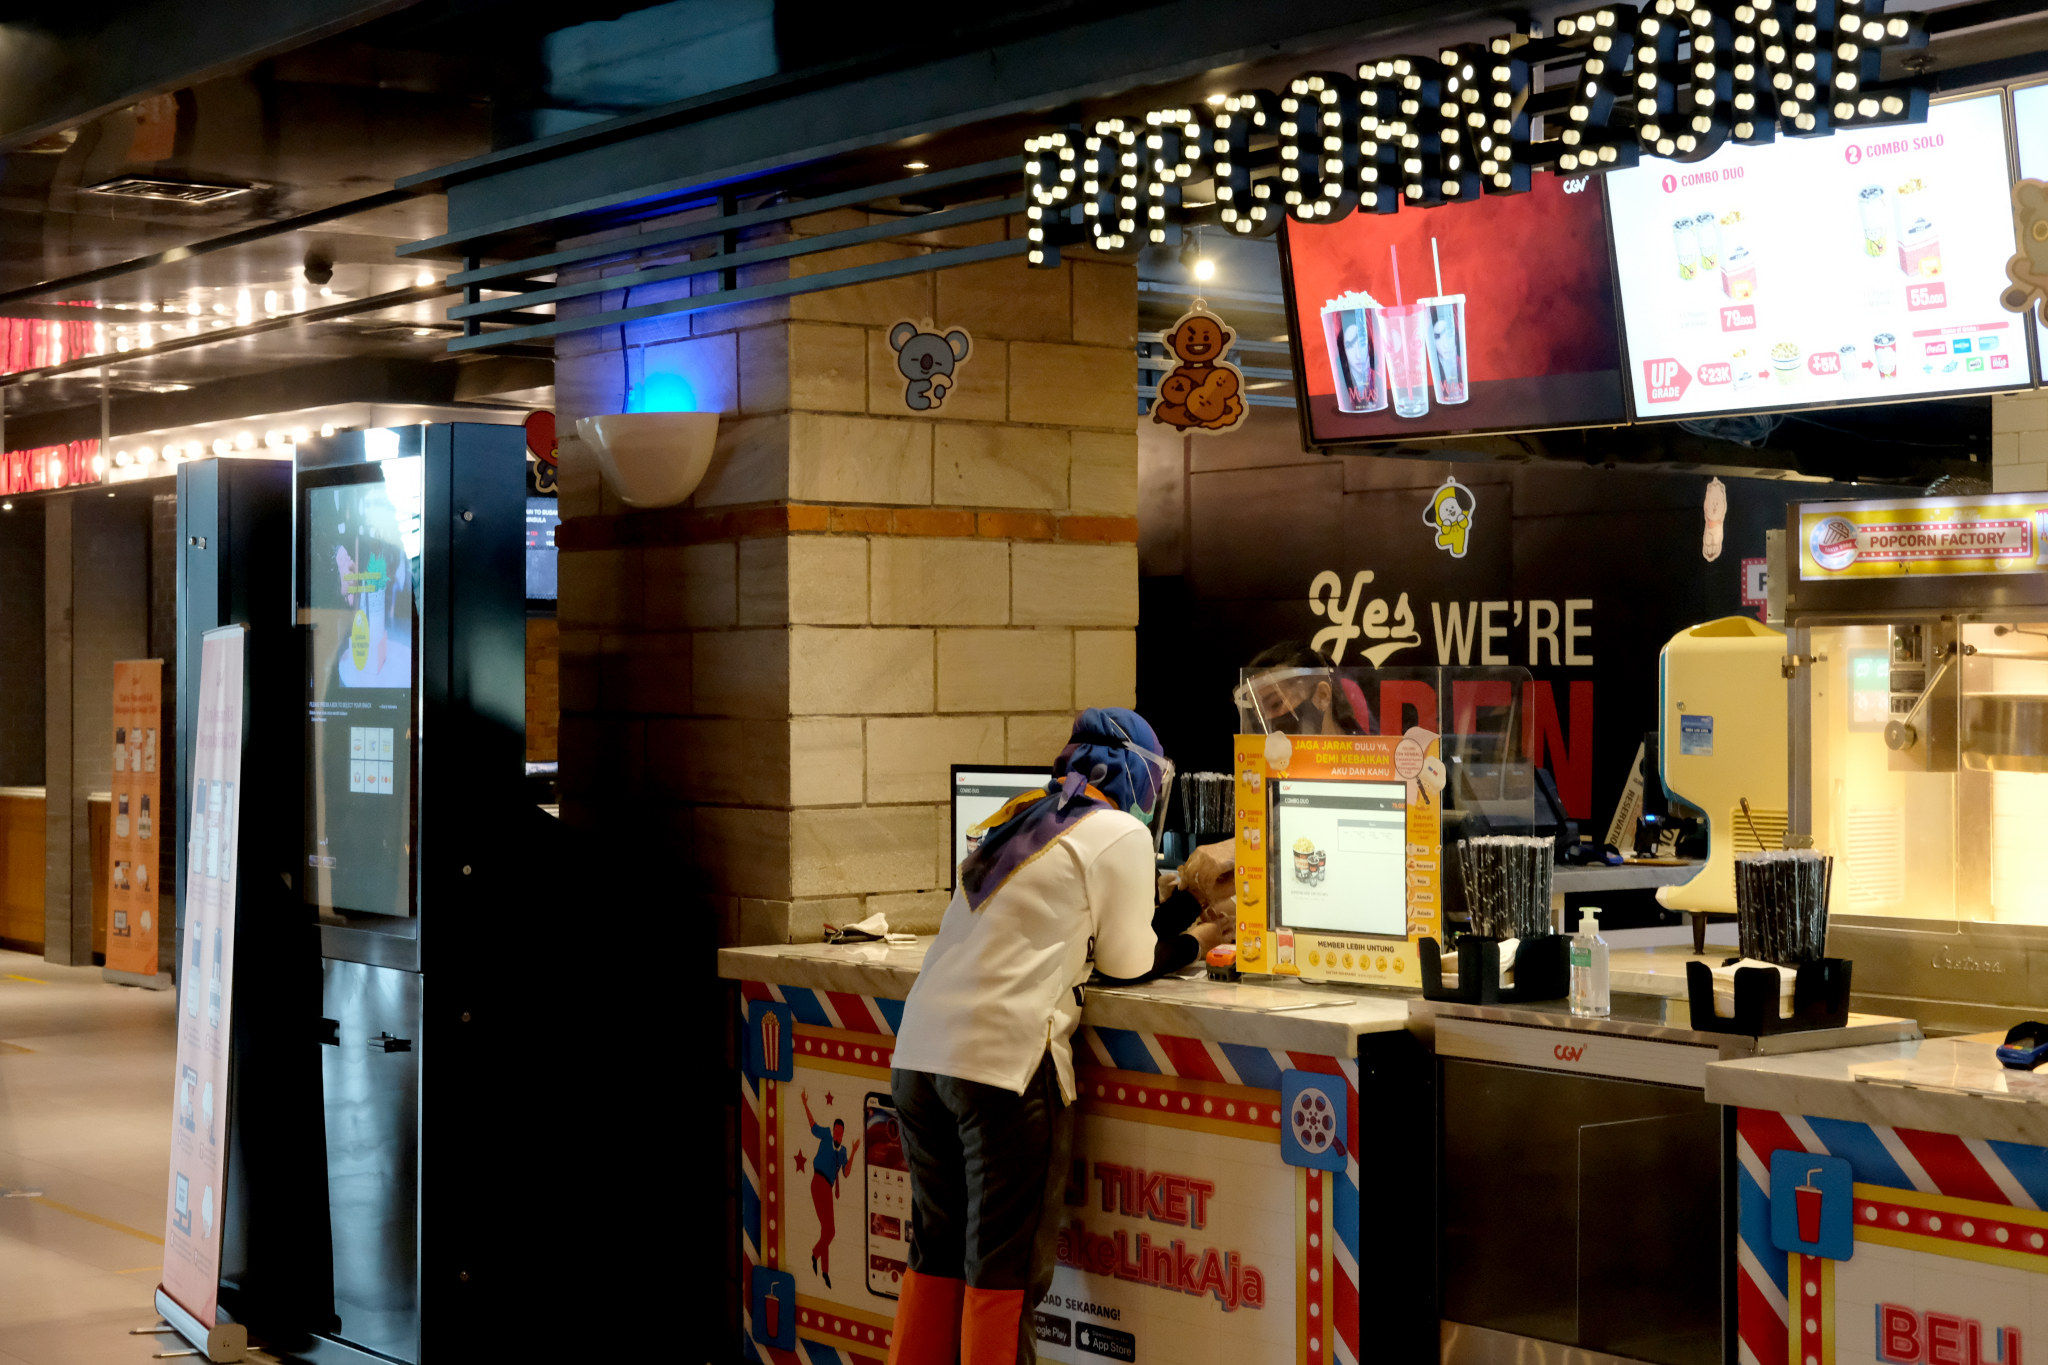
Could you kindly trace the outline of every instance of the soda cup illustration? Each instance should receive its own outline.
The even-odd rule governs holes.
[[[1820,1237],[1823,1192],[1812,1183],[1822,1168],[1813,1168],[1807,1172],[1805,1182],[1794,1190],[1799,1241],[1806,1244],[1817,1243]]]
[[[781,1285],[777,1284],[768,1288],[764,1294],[764,1314],[766,1334],[770,1340],[779,1339],[781,1334],[781,1323],[782,1307],[780,1299]],[[772,1014],[768,1022],[773,1023]]]
[[[781,1071],[780,1040],[780,1017],[773,1011],[766,1011],[761,1018],[761,1044],[762,1072],[767,1075],[776,1075]]]

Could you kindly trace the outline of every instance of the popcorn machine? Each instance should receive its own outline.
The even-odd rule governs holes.
[[[1787,630],[1790,725],[1789,843],[1816,845],[1836,855],[1829,952],[1855,960],[1855,1008],[1917,1018],[1929,1032],[2002,1028],[2033,1011],[2048,992],[2048,544],[2048,493],[1801,504],[1792,510],[1771,578]]]

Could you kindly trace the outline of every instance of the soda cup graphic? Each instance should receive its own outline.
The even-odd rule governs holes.
[[[1470,396],[1466,336],[1466,300],[1463,293],[1422,299],[1419,305],[1425,309],[1428,328],[1428,361],[1436,402],[1445,405],[1462,404]]]
[[[1339,412],[1364,413],[1382,410],[1388,405],[1385,322],[1381,306],[1367,294],[1352,292],[1326,302],[1321,313],[1327,348],[1330,358]]]
[[[764,1324],[768,1339],[772,1340],[779,1339],[780,1334],[782,1307],[780,1300],[781,1285],[777,1284],[767,1289],[764,1294]]]
[[[1805,1183],[1795,1189],[1795,1196],[1798,1236],[1801,1242],[1810,1245],[1819,1241],[1821,1231],[1822,1191],[1812,1183],[1822,1168],[1813,1168],[1807,1172]]]
[[[1429,412],[1430,366],[1428,356],[1428,323],[1424,305],[1417,303],[1383,309],[1387,330],[1387,364],[1396,415],[1403,417],[1421,417]]]
[[[779,1073],[781,1069],[780,1043],[780,1017],[773,1010],[764,1012],[761,1019],[761,1053],[763,1074],[772,1076]]]

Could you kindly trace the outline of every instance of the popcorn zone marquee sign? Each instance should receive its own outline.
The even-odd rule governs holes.
[[[1332,222],[1355,210],[1380,213],[1526,191],[1535,169],[1578,175],[1631,167],[1644,155],[1684,162],[1701,160],[1722,146],[1925,121],[1929,92],[1925,83],[1878,84],[1882,54],[1925,47],[1927,34],[1919,15],[1882,15],[1882,0],[1783,0],[1779,3],[1655,0],[1646,6],[1610,5],[1559,19],[1551,36],[1524,30],[1419,56],[1369,61],[1352,74],[1323,70],[1295,76],[1283,92],[1244,90],[1193,108],[1156,109],[1136,119],[1112,118],[1040,134],[1025,143],[1029,262],[1056,266],[1059,246],[1086,241],[1108,251],[1167,241],[1167,228],[1215,224],[1242,236],[1269,236],[1289,214],[1304,222]],[[1532,115],[1541,115],[1544,140],[1532,139]]]

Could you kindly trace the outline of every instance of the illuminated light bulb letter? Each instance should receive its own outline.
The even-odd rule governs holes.
[[[1278,229],[1285,215],[1277,188],[1283,183],[1276,168],[1282,102],[1273,92],[1252,90],[1226,97],[1216,118],[1216,181],[1221,223],[1235,235],[1249,238],[1269,236]]]
[[[1636,62],[1639,16],[1634,5],[1610,5],[1559,20],[1558,36],[1583,54],[1583,68],[1558,136],[1557,172],[1569,175],[1629,168],[1639,161],[1639,146],[1636,125]]]
[[[1355,133],[1358,118],[1360,86],[1356,79],[1334,72],[1312,72],[1293,78],[1281,102],[1280,143],[1282,194],[1290,212],[1299,222],[1334,222],[1350,213],[1360,200],[1362,155]]]
[[[1077,125],[1028,138],[1025,147],[1025,191],[1028,247],[1027,264],[1035,268],[1056,268],[1060,263],[1060,247],[1081,241],[1086,234],[1079,197],[1079,164],[1084,135]]]

